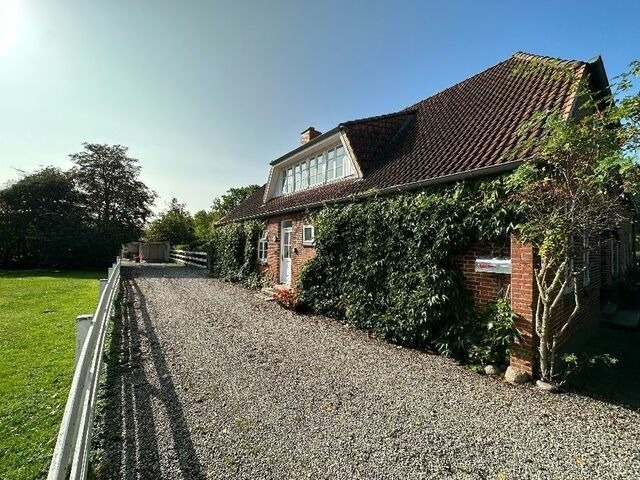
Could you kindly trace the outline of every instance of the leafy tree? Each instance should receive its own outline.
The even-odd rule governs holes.
[[[145,241],[167,241],[174,245],[191,244],[196,238],[194,226],[194,221],[190,214],[186,209],[184,204],[179,203],[176,198],[173,198],[168,209],[160,214],[158,218],[149,224],[144,234]]]
[[[195,234],[198,239],[202,241],[206,241],[212,239],[215,221],[220,218],[214,211],[208,212],[205,210],[201,210],[196,212],[193,217]]]
[[[145,223],[152,213],[151,208],[156,195],[139,179],[140,167],[137,160],[127,155],[128,148],[121,145],[115,145],[84,143],[84,151],[69,155],[75,165],[72,170],[73,177],[84,196],[86,211],[90,220],[99,231],[105,240],[104,246],[106,254],[112,255],[119,247],[120,243],[138,239]]]
[[[580,311],[584,294],[581,281],[582,269],[573,265],[572,259],[581,254],[584,248],[593,248],[607,232],[632,219],[640,177],[635,153],[640,145],[640,93],[631,94],[633,79],[640,74],[640,63],[633,62],[630,71],[618,78],[614,91],[592,92],[587,87],[587,82],[577,86],[577,98],[582,99],[581,114],[569,119],[556,112],[541,112],[532,119],[520,133],[526,138],[532,129],[540,129],[542,134],[532,139],[522,141],[519,150],[531,152],[528,158],[508,180],[522,220],[517,228],[523,240],[531,243],[537,250],[541,262],[535,272],[538,297],[535,313],[535,330],[539,340],[540,373],[543,380],[552,381],[557,375],[556,357],[558,341],[569,328]],[[567,318],[558,323],[555,315],[561,298],[572,283],[575,307]]]
[[[228,189],[226,193],[217,198],[214,199],[212,206],[212,212],[215,218],[215,221],[219,220],[229,213],[251,195],[259,186],[254,184],[243,187],[235,187]]]
[[[87,246],[86,242],[88,235],[87,228],[83,218],[82,198],[69,175],[54,167],[47,167],[30,174],[26,174],[19,180],[0,190],[0,262],[3,266],[32,267],[56,267],[82,264],[87,261]]]

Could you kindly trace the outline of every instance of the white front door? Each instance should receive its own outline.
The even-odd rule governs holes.
[[[280,265],[280,283],[283,284],[289,285],[291,281],[291,264],[292,242],[292,220],[287,220],[282,222],[281,230]]]

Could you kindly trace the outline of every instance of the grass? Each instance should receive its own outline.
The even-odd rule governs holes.
[[[75,350],[75,317],[80,314],[93,312],[97,304],[99,280],[107,272],[14,271],[0,271],[0,479],[22,479],[45,478],[53,450],[72,378]]]

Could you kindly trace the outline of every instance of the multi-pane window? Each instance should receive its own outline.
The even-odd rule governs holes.
[[[327,172],[326,176],[327,182],[336,178],[335,173],[336,162],[335,153],[336,153],[334,149],[327,151]]]
[[[303,244],[306,245],[313,245],[313,244],[315,240],[315,235],[314,226],[312,225],[304,225],[303,228]]]
[[[289,168],[283,171],[282,179],[281,190],[283,194],[290,193],[294,191],[294,175],[293,168]]]
[[[291,193],[347,176],[351,174],[350,164],[346,160],[344,147],[340,145],[333,148],[329,149],[306,160],[298,163],[282,172],[281,183],[281,194]]]
[[[261,262],[267,262],[268,243],[267,238],[267,234],[266,230],[261,232],[258,243],[258,260]]]
[[[340,146],[336,148],[336,160],[335,177],[338,178],[342,177],[344,174],[344,147]]]
[[[308,188],[309,186],[309,163],[304,161],[301,165],[301,178],[300,189]]]

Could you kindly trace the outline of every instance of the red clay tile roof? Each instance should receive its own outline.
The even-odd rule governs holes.
[[[252,218],[260,218],[287,211],[301,210],[327,202],[353,198],[369,192],[414,186],[434,181],[456,178],[460,175],[489,173],[492,168],[514,168],[513,148],[520,138],[516,135],[517,129],[539,111],[556,110],[568,115],[573,107],[575,86],[584,75],[590,64],[585,62],[560,60],[518,52],[508,59],[478,74],[399,112],[342,123],[337,127],[344,131],[363,174],[361,179],[346,179],[275,198],[263,204],[264,186],[223,219],[222,223]]]

